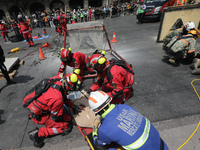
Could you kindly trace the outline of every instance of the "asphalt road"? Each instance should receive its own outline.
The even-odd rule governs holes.
[[[141,25],[136,24],[137,21],[134,16],[126,16],[118,18],[106,19],[105,18],[104,23],[110,39],[111,41],[114,31],[116,35],[117,43],[112,44],[116,51],[133,66],[135,73],[134,96],[129,100],[126,103],[132,106],[146,117],[159,128],[159,123],[171,120],[179,120],[186,117],[198,116],[200,112],[199,105],[199,101],[190,83],[199,76],[191,75],[191,70],[188,63],[182,64],[178,67],[173,67],[165,62],[165,55],[162,49],[162,43],[156,43],[160,22],[146,22]],[[0,80],[0,86],[1,90],[0,97],[0,149],[27,149],[28,146],[30,150],[33,142],[29,140],[27,132],[31,130],[37,126],[32,121],[27,118],[28,114],[27,110],[22,107],[22,100],[25,93],[29,89],[42,79],[48,77],[56,76],[60,62],[57,53],[62,46],[62,41],[56,40],[60,38],[55,32],[55,28],[48,28],[47,33],[51,35],[48,39],[35,41],[36,46],[29,48],[27,42],[19,42],[15,43],[7,42],[3,42],[2,36],[0,39],[0,43],[4,50],[6,57],[18,57],[26,62],[26,63],[18,68],[18,73],[13,80],[18,84],[6,86],[6,80]],[[75,126],[73,130],[68,136],[57,136],[45,139],[46,144],[43,149],[56,149],[61,149],[64,147],[67,149],[77,149],[82,146],[81,150],[88,148],[80,133]],[[45,60],[40,60],[39,47],[48,41],[51,47],[42,49],[46,58]],[[20,53],[8,54],[11,49],[19,46],[21,49]],[[41,34],[43,33],[42,29],[33,29],[33,35]],[[195,81],[194,84],[198,92],[200,89],[199,81]],[[87,80],[86,85],[91,82],[91,80]],[[198,43],[197,48],[197,52],[200,47]],[[169,129],[175,126],[170,127],[162,126]],[[194,122],[186,122],[189,124]],[[181,126],[182,124],[176,125]]]

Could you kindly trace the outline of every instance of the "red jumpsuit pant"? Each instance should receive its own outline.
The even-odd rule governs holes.
[[[43,127],[39,128],[38,135],[40,137],[47,137],[51,135],[63,134],[61,133],[63,133],[63,129],[64,130],[68,131],[67,130],[69,123],[67,122],[71,121],[71,116],[70,116],[66,114],[63,115],[65,121],[56,122],[52,120],[49,114],[47,114],[42,116],[40,121],[39,121],[34,118],[32,118],[33,122],[37,124],[45,125],[45,127]]]

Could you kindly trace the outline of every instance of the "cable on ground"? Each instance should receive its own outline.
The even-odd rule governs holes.
[[[200,124],[200,120],[196,128],[189,138],[186,140],[187,141],[183,143],[177,150],[179,150],[190,140],[197,130]],[[198,97],[199,101],[200,99],[200,97],[196,89],[193,84],[194,81],[200,80],[200,79],[194,79],[191,83],[192,86],[195,92]]]

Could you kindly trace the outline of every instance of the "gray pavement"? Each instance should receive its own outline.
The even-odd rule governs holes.
[[[191,81],[198,78],[198,76],[191,75],[191,70],[188,63],[182,64],[178,67],[173,67],[165,62],[165,55],[162,49],[162,44],[156,42],[160,22],[146,22],[141,25],[136,24],[135,15],[103,20],[111,41],[114,31],[116,34],[117,43],[112,44],[116,51],[133,66],[135,73],[134,96],[127,103],[135,108],[152,122],[159,131],[161,136],[167,144],[170,150],[176,150],[187,140],[194,131],[198,123],[200,110],[199,107],[199,101],[191,85]],[[13,80],[18,83],[14,85],[5,86],[6,80],[0,80],[0,86],[1,90],[0,97],[0,149],[16,149],[20,150],[31,149],[37,149],[32,146],[32,141],[29,140],[27,132],[31,130],[37,126],[32,121],[27,119],[28,111],[22,107],[22,99],[27,90],[32,87],[43,78],[56,76],[60,62],[57,53],[62,46],[62,42],[58,40],[62,38],[56,34],[54,28],[48,28],[47,31],[50,35],[49,39],[35,41],[36,47],[29,48],[27,42],[20,42],[14,43],[8,42],[4,43],[1,36],[0,43],[4,50],[7,57],[18,57],[26,63],[18,68],[18,73]],[[54,149],[81,150],[87,150],[89,148],[78,130],[75,126],[72,132],[66,136],[59,135],[45,139],[45,146],[41,149],[56,150]],[[190,150],[194,149],[199,150],[200,146],[199,137],[200,129],[198,129],[191,139],[181,150]],[[40,61],[39,47],[48,41],[51,47],[42,49],[46,59]],[[19,47],[22,49],[19,53],[7,54],[12,48]],[[43,29],[34,29],[33,36],[38,33],[42,34]],[[198,92],[200,89],[199,81],[195,81],[194,84]],[[85,87],[87,89],[93,80],[86,80]],[[70,67],[66,71],[71,72]],[[197,44],[197,51],[200,46]],[[92,51],[86,53],[90,55]],[[108,48],[106,44],[105,49]]]

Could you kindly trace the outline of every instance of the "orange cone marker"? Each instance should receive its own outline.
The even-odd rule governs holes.
[[[41,49],[42,48],[39,48],[40,52],[40,59],[45,59],[44,55]]]
[[[114,32],[112,41],[111,42],[113,43],[117,42],[115,34],[115,32]]]
[[[46,47],[50,47],[50,45],[47,41],[41,48]]]

